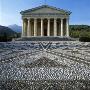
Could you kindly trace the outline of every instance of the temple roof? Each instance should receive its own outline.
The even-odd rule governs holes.
[[[69,15],[71,14],[71,12],[67,10],[65,10],[51,6],[47,5],[41,5],[43,6],[39,6],[31,9],[25,10],[20,12],[21,15],[22,13],[22,15],[26,13],[35,11],[43,8],[47,8],[51,9],[65,13]],[[44,11],[43,10],[43,12],[44,12]]]

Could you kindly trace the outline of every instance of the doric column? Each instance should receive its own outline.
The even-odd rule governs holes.
[[[61,36],[63,36],[63,19],[61,19]]]
[[[27,32],[27,36],[30,37],[31,35],[30,23],[30,19],[28,19],[28,23]]]
[[[54,36],[57,36],[57,19],[55,17],[54,22]]]
[[[43,36],[43,19],[41,17],[41,36]]]
[[[23,23],[24,23],[24,32],[23,30],[24,37],[27,37],[27,23],[25,19]]]
[[[67,18],[66,21],[66,36],[69,37],[69,18]]]
[[[24,19],[22,19],[22,37],[24,37]]]
[[[35,17],[34,22],[34,36],[37,36],[37,19]]]
[[[49,37],[50,35],[50,19],[48,19],[48,24],[47,31],[48,29],[47,34]]]
[[[57,35],[62,36],[60,35],[61,33],[61,21],[59,21],[59,34]]]

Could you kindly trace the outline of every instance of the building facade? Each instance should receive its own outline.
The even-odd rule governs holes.
[[[71,13],[72,12],[61,9],[58,9],[58,8],[46,5],[44,5],[34,8],[23,11],[20,12],[22,16],[23,25],[22,26],[22,37],[31,37],[35,36],[33,37],[41,36],[39,37],[46,36],[55,36],[55,37],[59,36],[63,37],[64,36],[69,37],[69,17]]]

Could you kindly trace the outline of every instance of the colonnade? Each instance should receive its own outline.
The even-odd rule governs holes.
[[[33,18],[34,24],[33,36],[31,33],[32,32],[31,25],[31,18],[27,18],[27,22],[25,22],[24,18],[23,21],[22,33],[22,37],[29,37],[34,36],[38,36],[37,33],[38,32],[37,27],[37,21],[38,19],[37,18]],[[53,36],[57,36],[58,32],[57,27],[57,18],[54,18],[53,21],[54,22],[53,25]],[[41,18],[40,21],[40,25],[41,27],[40,30],[41,28],[40,32],[40,36],[44,36],[44,23],[43,25],[44,21],[44,18]],[[60,19],[60,25],[61,23],[60,27],[59,31],[60,29],[60,36],[63,37],[64,35],[63,30],[64,32],[63,28],[64,30],[63,26],[64,28],[63,21],[65,19],[61,18]],[[51,26],[50,28],[51,25],[50,24],[50,20],[52,19],[48,18],[47,19],[47,36],[51,36],[50,33],[51,28],[50,30]],[[66,27],[65,31],[66,29],[66,35],[65,36],[69,37],[69,20],[70,19],[66,18],[66,22],[65,26],[66,24],[65,29]],[[26,31],[26,35],[25,33]]]

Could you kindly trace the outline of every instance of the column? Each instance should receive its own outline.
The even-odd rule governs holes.
[[[31,35],[30,23],[30,19],[28,19],[28,23],[27,32],[27,36],[30,37]]]
[[[67,18],[66,21],[66,36],[69,37],[69,18]]]
[[[27,37],[27,18],[24,22],[24,28],[25,26],[24,31],[25,35],[23,36]]]
[[[34,36],[37,36],[37,19],[35,17],[34,22]]]
[[[57,35],[62,36],[60,35],[61,33],[61,21],[59,21],[59,34]]]
[[[41,36],[43,36],[43,19],[41,19]]]
[[[24,29],[23,33],[25,38],[26,36],[27,38],[27,23],[25,18],[23,23],[24,23],[23,31]]]
[[[63,19],[61,19],[61,38],[63,35]]]
[[[22,37],[24,37],[24,19],[22,19]]]
[[[55,17],[54,22],[54,36],[57,36],[57,19]]]
[[[48,19],[48,24],[47,31],[48,29],[47,34],[49,37],[50,35],[50,19]]]

